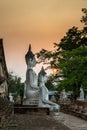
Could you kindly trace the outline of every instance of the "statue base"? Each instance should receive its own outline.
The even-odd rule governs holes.
[[[23,105],[19,104],[21,105],[17,104],[17,106],[15,103],[14,108],[14,114],[24,114],[37,115],[50,115],[50,113],[49,108],[43,108],[35,106],[27,105]]]

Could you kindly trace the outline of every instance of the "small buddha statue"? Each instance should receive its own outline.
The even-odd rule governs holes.
[[[56,111],[54,110],[59,111],[60,107],[58,104],[54,103],[53,102],[49,100],[48,90],[46,86],[45,85],[46,81],[47,83],[47,75],[43,67],[42,68],[38,75],[38,80],[40,89],[39,98],[38,107],[43,107],[41,108],[46,107],[48,107],[50,111]]]

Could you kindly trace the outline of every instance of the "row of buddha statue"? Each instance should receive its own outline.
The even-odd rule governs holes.
[[[34,66],[35,68],[37,61],[36,63],[36,59],[35,56],[31,50],[31,45],[29,45],[29,48],[27,54],[25,56],[25,60],[27,65],[26,78],[24,92],[24,96],[23,105],[36,105],[41,108],[49,108],[50,111],[58,110],[59,112],[60,107],[59,105],[49,100],[48,90],[46,86],[45,85],[46,81],[47,83],[47,75],[43,67],[41,69],[39,73],[38,72],[38,77],[37,75],[33,69]]]

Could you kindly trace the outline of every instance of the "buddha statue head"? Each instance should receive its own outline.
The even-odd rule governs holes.
[[[42,67],[38,75],[38,79],[39,83],[42,82],[46,83],[47,81],[47,74],[44,69],[43,67]]]
[[[35,67],[36,63],[35,55],[32,53],[31,48],[31,44],[29,44],[29,48],[28,51],[25,56],[25,60],[28,67]]]

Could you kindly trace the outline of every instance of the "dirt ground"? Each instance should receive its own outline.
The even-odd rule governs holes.
[[[3,130],[70,130],[69,128],[62,124],[57,121],[56,121],[51,117],[53,116],[47,115],[36,115],[22,114],[15,114],[12,118],[7,124]]]

